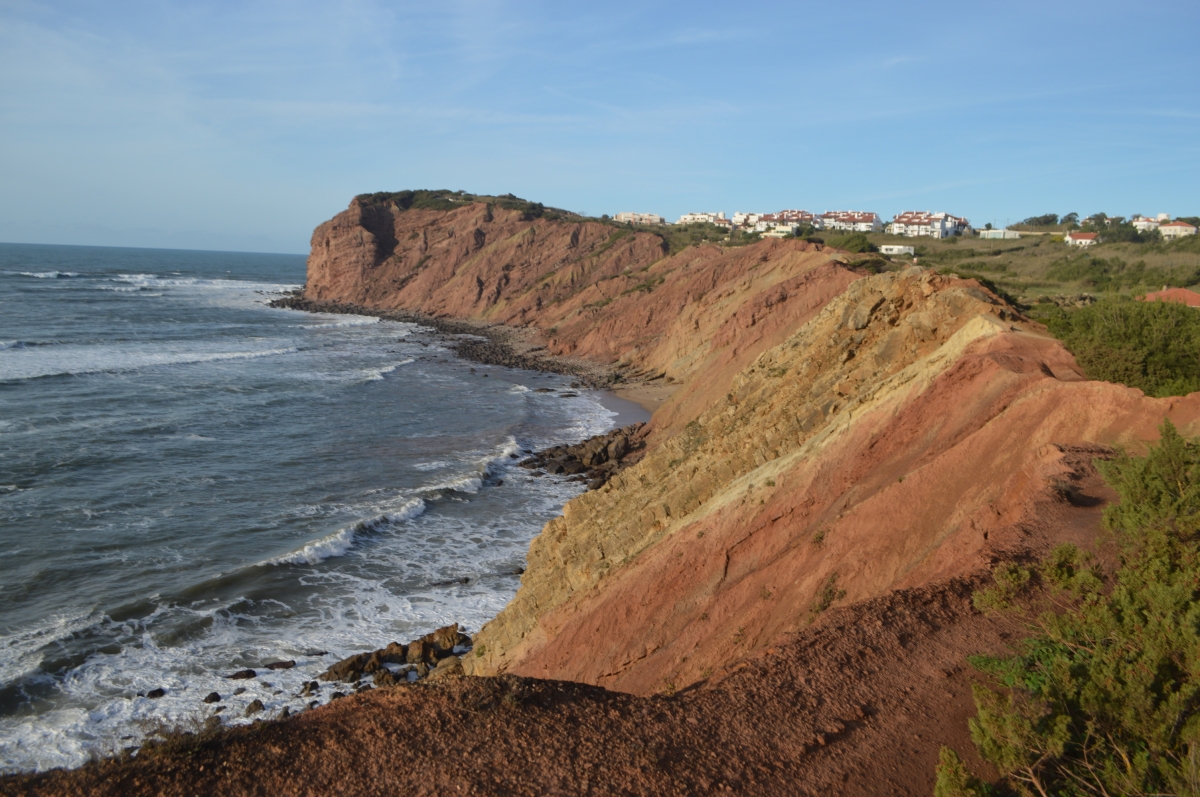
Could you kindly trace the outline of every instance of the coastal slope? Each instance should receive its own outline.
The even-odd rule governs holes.
[[[1158,437],[1156,428],[1165,417],[1189,433],[1200,431],[1200,394],[1175,399],[1149,399],[1136,389],[1087,380],[1062,345],[977,283],[915,269],[858,280],[783,343],[764,352],[711,407],[602,489],[574,498],[533,542],[518,596],[478,636],[472,671],[573,680],[644,695],[686,688],[720,673],[817,621],[832,606],[864,602],[897,591],[981,576],[994,562],[1046,551],[1054,534],[1045,526],[1046,506],[1068,499],[1092,457]],[[1090,548],[1099,529],[1095,526],[1080,541]]]

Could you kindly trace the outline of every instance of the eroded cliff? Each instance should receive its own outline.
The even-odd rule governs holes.
[[[819,619],[824,609],[978,573],[995,560],[1043,543],[1044,504],[1068,498],[1081,463],[1110,445],[1153,439],[1163,416],[1185,429],[1198,430],[1200,394],[1181,399],[1151,399],[1130,388],[1085,380],[1066,349],[976,283],[914,269],[858,280],[784,343],[767,350],[739,375],[726,395],[603,489],[574,498],[531,545],[527,572],[515,600],[478,635],[474,670],[577,680],[641,694],[679,689],[712,675]]]

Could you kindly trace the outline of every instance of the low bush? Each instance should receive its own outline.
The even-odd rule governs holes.
[[[828,235],[823,239],[828,246],[854,253],[879,252],[878,247],[871,243],[864,233],[853,233],[842,235]]]
[[[1138,388],[1148,395],[1158,397],[1182,395],[1200,390],[1200,311],[1180,304],[1163,302],[1143,302],[1124,297],[1110,297],[1085,307],[1066,310],[1052,305],[1038,305],[1034,314],[1066,345],[1089,378],[1119,383]]]
[[[1025,576],[1015,576],[1011,567],[998,572],[997,585],[978,603],[999,608],[1008,603],[1016,591],[1037,587],[1026,603],[1044,610],[1030,621],[1031,632],[1010,656],[972,656],[969,663],[995,680],[997,688],[975,686],[976,718],[970,721],[971,737],[983,758],[995,766],[1016,793],[1048,795],[1197,795],[1200,783],[1200,442],[1183,438],[1167,420],[1163,422],[1160,442],[1142,459],[1123,455],[1097,465],[1121,499],[1105,511],[1104,521],[1119,547],[1119,567],[1108,579],[1074,545],[1061,546]],[[955,755],[944,755],[937,773],[937,794],[984,794]]]

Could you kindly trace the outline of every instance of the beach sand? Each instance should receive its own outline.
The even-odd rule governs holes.
[[[618,397],[636,403],[647,412],[652,414],[679,388],[678,384],[665,384],[661,379],[650,382],[636,383],[617,388],[613,391]]]

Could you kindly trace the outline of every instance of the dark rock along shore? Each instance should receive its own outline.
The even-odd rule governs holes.
[[[543,347],[531,347],[519,352],[511,340],[518,330],[487,324],[435,317],[409,310],[380,310],[353,304],[314,301],[299,295],[290,295],[270,301],[269,306],[318,313],[361,315],[392,321],[417,324],[446,336],[448,345],[461,358],[482,364],[566,375],[577,379],[582,385],[594,389],[603,389],[623,380],[620,370],[548,354]]]

